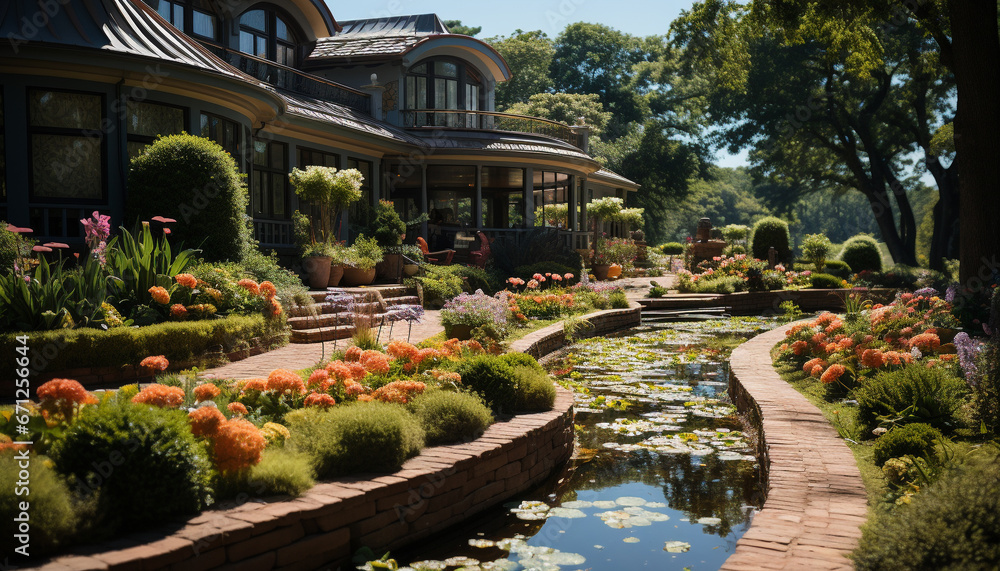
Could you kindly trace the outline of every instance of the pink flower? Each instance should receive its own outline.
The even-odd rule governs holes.
[[[173,223],[177,221],[174,219],[161,216],[156,216],[151,219],[151,220],[159,222],[164,224]]]
[[[562,278],[557,274],[555,274],[551,276],[551,278],[554,282],[558,282],[562,280]]]
[[[535,280],[540,281],[544,281],[544,276],[541,275],[543,274],[538,273],[536,273],[531,277]]]
[[[565,278],[563,279],[569,280],[573,279],[575,277],[573,273],[566,273],[563,277]]]
[[[45,246],[40,245],[37,245],[33,246],[32,251],[37,252],[53,252],[52,248]]]
[[[50,242],[43,245],[52,248],[58,248],[60,249],[65,248],[69,248],[69,245],[64,243]]]
[[[539,283],[536,279],[532,279],[527,283],[527,287],[530,289],[534,289],[538,287]]]

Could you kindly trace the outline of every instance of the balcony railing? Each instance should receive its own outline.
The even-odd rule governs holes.
[[[259,80],[278,88],[345,106],[366,115],[371,115],[370,95],[361,91],[329,81],[320,77],[297,70],[293,68],[237,51],[210,44],[204,44],[205,47],[234,67]]]
[[[447,128],[477,130],[490,130],[543,135],[561,140],[581,149],[585,148],[583,136],[568,125],[543,118],[484,111],[468,110],[417,109],[402,111],[405,128]]]

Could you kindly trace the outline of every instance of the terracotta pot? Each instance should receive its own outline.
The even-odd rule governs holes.
[[[472,326],[461,324],[450,325],[445,327],[446,336],[449,338],[456,338],[460,340],[468,340],[472,338]]]
[[[416,274],[419,270],[419,266],[416,264],[404,264],[402,267],[403,274],[408,277],[411,277]]]
[[[311,256],[303,258],[303,268],[308,277],[309,285],[312,290],[325,290],[328,282],[331,269],[331,262],[332,258],[328,256]]]
[[[341,264],[331,265],[331,269],[329,277],[327,287],[337,287],[342,279],[344,272],[344,266]]]
[[[610,280],[611,279],[617,278],[622,275],[622,271],[623,271],[621,266],[617,264],[612,264],[609,269],[607,276]]]
[[[351,287],[370,284],[374,281],[376,273],[375,268],[368,270],[363,270],[349,266],[345,266],[342,280],[342,284],[347,287]]]
[[[597,264],[593,265],[591,269],[594,275],[597,280],[602,281],[608,279],[608,274],[611,267],[609,264]]]
[[[393,283],[398,282],[402,264],[402,256],[399,254],[385,254],[383,261],[376,264],[376,273],[379,280]]]

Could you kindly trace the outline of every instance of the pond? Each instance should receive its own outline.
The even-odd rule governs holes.
[[[713,570],[721,566],[763,502],[760,472],[751,444],[726,397],[729,352],[737,343],[777,324],[761,317],[645,326],[612,338],[596,338],[577,343],[548,367],[575,395],[577,440],[574,455],[565,470],[535,490],[462,525],[411,550],[393,554],[403,569],[616,570],[626,568]]]

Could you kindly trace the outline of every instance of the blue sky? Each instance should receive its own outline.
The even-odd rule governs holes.
[[[644,36],[668,33],[670,23],[684,10],[691,7],[693,0],[619,0],[614,2],[591,0],[506,0],[502,2],[473,0],[379,0],[375,2],[345,2],[326,0],[334,16],[339,21],[430,13],[435,13],[444,20],[461,20],[465,25],[482,26],[484,30],[476,37],[485,38],[500,35],[508,35],[519,29],[527,31],[540,29],[553,38],[568,24],[581,21],[604,24],[630,34]],[[733,156],[721,151],[716,155],[717,165],[729,167],[746,165],[745,154]]]

